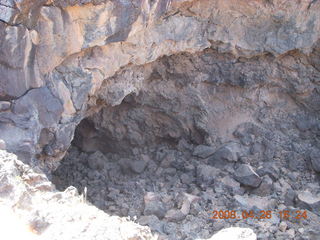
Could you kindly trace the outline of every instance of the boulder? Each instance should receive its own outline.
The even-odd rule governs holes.
[[[246,186],[253,187],[257,187],[261,184],[262,180],[262,179],[253,169],[250,165],[245,164],[241,164],[235,171],[234,177],[237,181]]]

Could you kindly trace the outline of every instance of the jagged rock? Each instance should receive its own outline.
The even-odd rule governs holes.
[[[241,195],[245,192],[243,191],[245,190],[240,187],[240,183],[236,181],[231,177],[229,176],[225,176],[225,177],[220,180],[221,181],[216,181],[214,185],[215,185],[215,191],[218,192],[218,188],[220,193],[226,193],[226,190],[234,195],[237,194]]]
[[[5,111],[10,109],[11,103],[7,101],[0,101],[0,111]]]
[[[296,197],[296,192],[291,189],[290,189],[286,192],[285,197],[285,205],[288,206],[294,206],[294,202]]]
[[[310,192],[306,191],[302,192],[300,192],[298,193],[296,198],[297,206],[301,207],[299,208],[307,209],[316,213],[319,214],[320,210],[320,196],[315,195]]]
[[[107,161],[105,157],[101,152],[97,151],[89,156],[88,160],[88,164],[91,169],[96,170],[102,170],[104,168],[106,161]]]
[[[274,209],[277,203],[276,202],[274,199],[270,199],[267,197],[249,196],[245,196],[235,195],[234,198],[236,203],[243,209],[251,210],[252,209],[264,210],[268,209],[269,210]]]
[[[202,158],[206,158],[212,155],[215,151],[216,150],[212,147],[203,145],[199,145],[194,149],[193,153],[193,157],[194,156]]]
[[[273,191],[273,180],[267,175],[262,178],[262,181],[260,185],[255,189],[251,192],[257,195],[262,197],[271,195]]]
[[[280,172],[279,169],[274,162],[267,162],[263,163],[263,166],[259,167],[256,172],[259,176],[263,176],[267,175],[272,178],[273,181],[275,181],[279,179]]]
[[[232,143],[228,143],[218,149],[209,160],[209,163],[212,165],[222,166],[226,164],[226,162],[234,162],[238,161],[238,159],[242,154],[240,153],[242,153],[240,144],[239,144],[235,142],[230,142]]]
[[[246,186],[254,187],[258,187],[261,184],[262,180],[260,176],[254,171],[252,167],[246,164],[242,164],[235,170],[235,174],[234,176],[237,181]]]
[[[204,183],[207,184],[212,184],[214,180],[218,175],[220,173],[219,170],[209,165],[206,165],[202,164],[197,166],[197,183],[200,184]]]
[[[166,212],[166,209],[160,198],[156,193],[148,192],[144,197],[144,202],[145,206],[143,214],[146,215],[154,215],[161,219],[165,216]]]
[[[319,100],[314,79],[318,79],[319,2],[286,1],[284,9],[280,3],[257,2],[251,5],[244,1],[239,3],[239,8],[234,8],[232,4],[218,4],[208,1],[153,1],[149,2],[111,1],[58,1],[34,0],[13,1],[7,0],[0,3],[1,21],[0,27],[1,51],[0,71],[1,77],[0,100],[18,100],[29,96],[39,101],[32,92],[41,87],[49,89],[46,95],[54,95],[62,105],[62,113],[47,126],[57,140],[38,146],[41,129],[34,120],[21,124],[22,113],[0,114],[1,125],[6,127],[7,135],[19,135],[20,139],[11,143],[10,138],[6,139],[10,151],[34,158],[46,159],[47,168],[55,168],[57,160],[61,159],[70,145],[75,128],[82,119],[96,112],[103,106],[108,106],[105,115],[94,121],[97,129],[105,129],[96,137],[93,151],[103,150],[106,146],[99,141],[108,135],[108,143],[124,150],[129,145],[156,144],[161,138],[178,142],[182,139],[196,144],[217,146],[231,140],[230,135],[240,123],[255,122],[253,115],[263,122],[269,121],[268,109],[262,105],[285,109],[288,114],[295,101],[301,103],[298,108],[318,111]],[[266,124],[262,123],[262,135],[247,130],[240,138],[241,145],[252,148],[252,152],[269,160],[273,158],[276,150]],[[305,112],[299,119],[288,118],[296,122],[297,129],[305,134],[317,129],[316,119],[311,120]],[[235,161],[234,149],[226,147],[215,157]],[[127,120],[125,115],[126,107],[120,107],[116,110],[109,109],[122,103],[133,106]],[[35,119],[44,118],[40,103],[33,107]],[[280,131],[292,132],[286,123],[288,119],[281,119]],[[275,91],[271,91],[265,85],[275,85],[282,98],[274,98]],[[259,97],[254,98],[253,89],[261,89]],[[219,96],[213,100],[211,92],[219,91]],[[17,147],[18,142],[24,142],[23,151]],[[290,55],[292,50],[297,50],[300,54]],[[288,100],[286,95],[295,96]],[[286,104],[281,106],[280,99]],[[243,56],[242,61],[236,61]],[[127,143],[116,144],[123,141]]]
[[[186,216],[181,210],[171,209],[170,210],[166,212],[165,217],[166,220],[170,222],[179,222],[183,220],[183,218],[184,220]]]

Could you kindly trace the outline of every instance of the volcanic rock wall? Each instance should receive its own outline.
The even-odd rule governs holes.
[[[197,144],[220,144],[237,137],[246,145],[254,146],[253,150],[270,158],[274,157],[274,147],[269,145],[288,144],[287,150],[302,153],[304,159],[309,159],[310,152],[317,152],[319,148],[319,121],[320,100],[319,96],[320,62],[320,2],[311,0],[248,0],[174,0],[88,1],[0,0],[0,77],[0,138],[5,141],[7,150],[14,152],[30,163],[38,165],[40,159],[46,168],[55,168],[67,150],[73,138],[75,129],[82,119],[88,117],[89,126],[94,126],[85,137],[89,138],[93,148],[105,148],[90,140],[104,139],[110,148],[133,147],[165,141],[175,144],[182,139]],[[269,133],[276,130],[280,133],[274,135]],[[259,136],[267,139],[253,140]]]

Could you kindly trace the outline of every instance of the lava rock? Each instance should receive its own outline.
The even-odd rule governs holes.
[[[236,181],[232,178],[229,176],[225,176],[225,177],[220,180],[221,181],[216,181],[214,185],[215,187],[215,192],[219,192],[223,193],[227,191],[226,190],[232,194],[236,194],[243,195],[244,193],[244,189],[240,187],[240,183]]]
[[[298,193],[296,198],[297,206],[301,208],[307,209],[314,212],[319,215],[320,215],[320,196],[315,195],[310,192],[306,191],[304,191]]]
[[[198,184],[200,185],[203,184],[209,184],[213,183],[214,179],[219,176],[220,171],[217,169],[209,165],[203,164],[197,166],[196,175],[197,179],[196,179]]]
[[[130,162],[130,167],[132,171],[139,174],[143,172],[147,166],[148,164],[148,162],[144,160],[140,159],[142,160],[135,160]]]
[[[294,206],[294,201],[296,197],[296,192],[294,190],[290,189],[286,192],[286,193],[284,197],[285,197],[284,200],[284,204],[287,206]]]
[[[90,155],[88,159],[88,164],[91,169],[96,170],[100,170],[104,168],[104,165],[106,162],[107,161],[105,156],[100,151],[96,151],[96,152]]]
[[[279,167],[278,168],[274,162],[265,162],[264,161],[263,166],[259,167],[256,172],[259,176],[263,176],[267,175],[270,176],[273,181],[275,181],[279,179],[280,172]]]
[[[0,101],[0,111],[5,111],[9,109],[10,109],[11,103],[7,101]]]
[[[179,210],[173,209],[169,210],[165,215],[165,219],[170,222],[179,222],[183,220],[184,218],[185,220],[186,215]]]
[[[208,162],[210,165],[222,167],[224,166],[226,162],[234,162],[238,161],[238,158],[242,155],[241,152],[241,145],[238,143],[234,142],[230,142],[221,147],[210,157]]]
[[[313,149],[310,154],[310,158],[312,167],[316,172],[320,172],[320,151],[316,149]]]
[[[141,216],[138,221],[142,226],[148,226],[154,230],[161,233],[163,232],[163,229],[164,223],[157,218],[157,216],[151,215],[149,216]]]
[[[205,159],[206,158],[214,154],[215,150],[213,147],[204,145],[199,145],[196,147],[195,148],[193,152],[193,156],[194,156]]]
[[[307,166],[305,161],[303,157],[299,154],[295,152],[290,152],[286,154],[286,156],[287,164],[290,170],[295,171],[303,171],[307,169]]]
[[[246,186],[254,187],[258,187],[261,184],[262,180],[260,176],[254,171],[252,167],[246,164],[241,164],[236,170],[234,176],[235,179],[242,184]]]
[[[276,200],[268,198],[268,197],[249,196],[245,196],[235,195],[234,198],[236,205],[237,205],[243,209],[250,210],[264,210],[268,209],[269,210],[273,209],[276,205],[277,204]]]
[[[144,197],[145,208],[144,209],[144,215],[154,215],[161,219],[165,216],[166,212],[166,209],[164,205],[160,200],[160,197],[156,194],[152,192],[148,192]]]
[[[259,196],[267,196],[272,194],[273,190],[273,182],[271,178],[267,175],[262,178],[262,181],[258,188],[255,189],[251,192]]]
[[[190,174],[183,173],[180,177],[182,183],[186,184],[190,184],[194,181],[194,177]]]
[[[119,164],[121,168],[121,170],[125,173],[133,172],[139,174],[143,172],[146,168],[150,159],[149,157],[145,155],[141,155],[141,157],[142,158],[133,160],[134,159],[123,158],[119,160]]]

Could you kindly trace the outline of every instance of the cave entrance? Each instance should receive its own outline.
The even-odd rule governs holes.
[[[129,95],[119,106],[104,108],[99,112],[81,121],[76,130],[72,144],[61,164],[53,174],[53,182],[61,192],[70,186],[76,187],[80,193],[86,195],[87,201],[109,214],[124,217],[128,217],[143,225],[147,225],[156,232],[165,236],[169,236],[173,239],[183,239],[187,237],[209,237],[215,230],[208,215],[209,202],[201,200],[197,196],[204,188],[198,184],[196,177],[196,167],[199,161],[192,157],[193,146],[190,139],[185,139],[183,126],[169,114],[151,107],[139,104]],[[193,226],[191,230],[186,231],[189,225]]]

